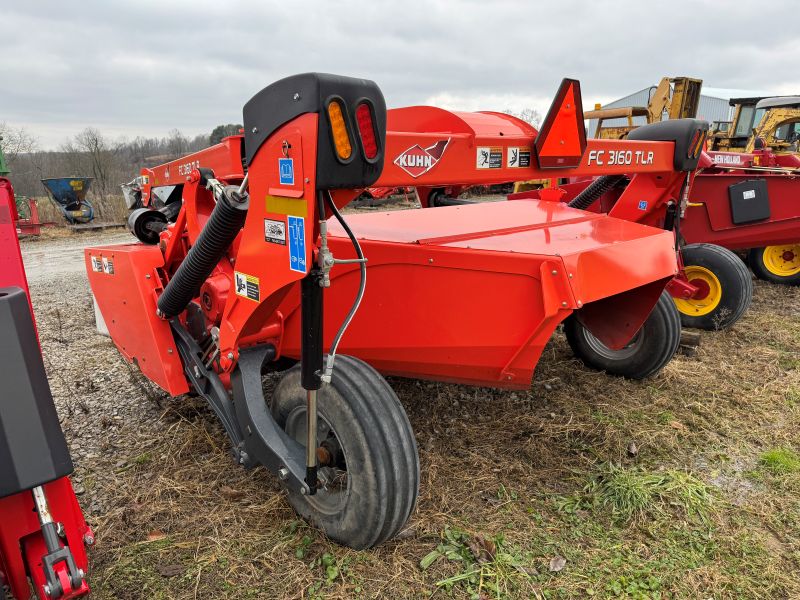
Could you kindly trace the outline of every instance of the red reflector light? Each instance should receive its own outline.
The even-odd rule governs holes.
[[[369,160],[376,158],[378,150],[374,126],[372,116],[372,111],[367,103],[361,103],[356,110],[356,119],[359,132],[365,157]]]

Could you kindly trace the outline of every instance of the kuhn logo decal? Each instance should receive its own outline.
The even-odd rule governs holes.
[[[423,148],[417,144],[407,149],[395,158],[393,163],[408,173],[411,177],[416,178],[431,170],[439,161],[443,155],[450,141],[450,137],[446,140],[441,140],[426,148]]]

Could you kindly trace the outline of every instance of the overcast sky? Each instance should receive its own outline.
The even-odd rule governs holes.
[[[703,78],[706,86],[787,94],[800,93],[800,71],[794,66],[800,53],[797,1],[679,0],[660,2],[645,0],[537,2],[504,0],[440,1],[337,0],[324,2],[192,0],[68,1],[0,0],[0,122],[30,130],[44,148],[54,148],[86,126],[95,126],[111,137],[162,136],[175,127],[188,135],[207,132],[220,123],[241,122],[241,107],[252,95],[276,79],[299,72],[320,71],[370,78],[379,83],[390,107],[425,103],[466,110],[535,108],[544,113],[562,76],[581,79],[586,108],[657,83],[662,75],[685,75]]]

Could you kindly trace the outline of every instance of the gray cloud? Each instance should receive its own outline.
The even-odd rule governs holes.
[[[703,78],[708,86],[788,93],[800,92],[800,77],[791,66],[800,52],[800,39],[793,26],[777,26],[795,13],[796,1],[780,0],[758,4],[741,1],[682,0],[658,2],[640,0],[539,2],[506,0],[484,1],[435,1],[341,0],[335,2],[271,1],[68,1],[12,2],[1,10],[0,120],[28,129],[50,148],[90,124],[113,136],[162,135],[174,127],[193,135],[221,123],[241,120],[241,107],[250,96],[274,80],[293,73],[316,70],[368,77],[380,83],[390,107],[435,101],[454,107],[495,109],[533,107],[543,110],[562,76],[581,78],[586,104],[614,98],[657,82],[661,75],[689,75]]]

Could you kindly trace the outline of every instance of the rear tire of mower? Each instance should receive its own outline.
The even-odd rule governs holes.
[[[786,275],[779,274],[779,270],[775,269],[776,272],[769,269],[765,263],[765,252],[768,248],[753,248],[748,251],[747,262],[751,269],[758,279],[778,284],[795,286],[800,285],[800,272],[794,272],[788,270]],[[796,244],[792,246],[800,248],[800,245]]]
[[[288,501],[300,516],[338,543],[356,549],[371,548],[391,538],[401,531],[414,509],[418,493],[420,474],[418,454],[414,434],[405,412],[396,395],[383,377],[369,365],[350,356],[337,356],[331,383],[323,386],[318,395],[319,432],[328,430],[334,433],[346,465],[345,474],[346,490],[331,492],[323,489],[311,496],[289,491]],[[278,424],[305,447],[306,392],[301,385],[299,364],[285,372],[275,389],[272,399],[272,413]]]
[[[564,323],[564,329],[568,343],[577,357],[588,367],[604,371],[610,374],[633,379],[641,379],[649,377],[657,373],[672,359],[680,343],[681,327],[680,316],[671,297],[664,291],[644,324],[628,346],[620,350],[613,350],[607,347],[589,332],[574,315],[568,318]]]
[[[707,330],[723,330],[735,324],[744,314],[751,304],[753,292],[753,284],[752,277],[745,263],[732,251],[717,245],[704,243],[685,245],[681,250],[685,269],[689,271],[694,266],[712,273],[718,280],[721,296],[717,305],[711,311],[701,315],[694,315],[689,311],[682,310],[678,302],[683,327]]]

